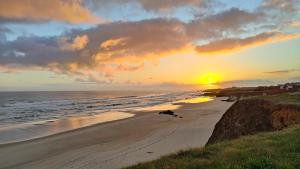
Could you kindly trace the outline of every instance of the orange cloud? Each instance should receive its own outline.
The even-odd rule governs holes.
[[[225,39],[220,40],[211,42],[207,44],[199,46],[196,47],[197,52],[201,54],[212,55],[217,55],[229,53],[239,51],[248,48],[262,45],[271,43],[275,43],[289,40],[294,39],[300,38],[300,34],[299,33],[291,34],[286,34],[278,32],[265,32],[267,33],[263,33],[250,37],[249,37],[242,39],[237,38]]]
[[[68,38],[64,37],[59,38],[58,42],[60,46],[61,49],[63,50],[67,50],[71,51],[80,50],[84,48],[88,43],[88,37],[87,35],[83,35],[81,36],[77,36],[73,39],[72,43],[70,43],[68,42]]]
[[[102,49],[108,50],[114,47],[115,46],[121,46],[125,45],[126,41],[128,38],[119,38],[117,39],[113,39],[107,40],[101,43],[100,46]]]
[[[138,4],[144,9],[148,11],[153,11],[157,12],[166,11],[170,11],[170,10],[182,7],[190,6],[195,7],[199,7],[209,5],[207,4],[212,3],[212,1],[206,0],[88,0],[87,3],[91,4],[89,5],[95,8],[99,8],[112,4],[124,5],[125,4]]]
[[[189,53],[214,54],[222,54],[228,52],[232,52],[255,46],[287,40],[300,37],[298,34],[286,34],[278,32],[269,32],[260,34],[242,39],[238,38],[225,39],[227,34],[239,37],[251,32],[251,29],[247,32],[247,26],[262,23],[262,17],[266,17],[261,13],[244,11],[236,8],[233,8],[219,13],[201,17],[197,17],[189,22],[184,22],[178,19],[162,18],[156,18],[137,21],[128,21],[112,22],[98,25],[92,28],[82,30],[80,29],[73,30],[60,36],[46,37],[30,36],[20,37],[11,41],[0,42],[0,66],[14,65],[15,68],[24,67],[31,69],[36,67],[62,73],[64,74],[85,76],[91,72],[95,73],[94,77],[112,78],[114,73],[122,71],[134,71],[142,68],[145,62],[153,63],[163,57]],[[209,42],[205,45],[195,46],[197,41]],[[30,1],[30,4],[39,2],[39,0],[35,1]],[[62,1],[54,0],[57,3]]]
[[[183,0],[185,1],[179,0],[144,0],[140,0],[139,2],[145,9],[150,10],[168,10],[176,7],[185,6],[198,6],[204,4],[205,1],[203,0]]]
[[[289,25],[295,28],[300,28],[300,22],[298,21],[294,22],[293,22]]]
[[[4,0],[0,0],[0,18],[8,20],[16,20],[39,21],[46,21],[53,20],[65,22],[74,24],[83,23],[94,23],[99,21],[99,19],[92,15],[88,9],[83,6],[80,0],[8,0],[10,1]]]
[[[15,73],[19,71],[14,68],[11,68],[7,66],[6,67],[2,66],[0,66],[0,73]]]

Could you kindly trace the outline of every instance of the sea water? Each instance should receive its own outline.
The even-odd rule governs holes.
[[[145,110],[164,109],[171,109],[172,103],[182,100],[197,98],[203,93],[199,91],[179,92],[151,92],[129,91],[89,91],[77,92],[66,91],[64,92],[0,92],[0,144],[5,143],[26,140],[78,128],[87,126],[103,122],[118,120],[124,118],[128,118],[133,116],[130,112]]]

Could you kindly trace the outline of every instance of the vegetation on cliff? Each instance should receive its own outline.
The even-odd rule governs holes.
[[[299,169],[300,163],[300,98],[299,91],[288,92],[284,92],[276,87],[267,88],[262,87],[258,88],[240,88],[211,91],[214,93],[222,96],[233,97],[239,99],[233,106],[228,109],[221,119],[216,125],[212,135],[205,147],[201,148],[182,151],[176,154],[166,156],[154,161],[136,165],[127,169]],[[268,93],[265,94],[266,89],[268,89]]]
[[[184,151],[172,155],[166,156],[154,161],[141,164],[127,168],[128,169],[299,169],[300,163],[300,125],[292,127],[284,129],[284,130],[258,134],[250,136],[245,136],[235,140],[219,142],[219,143],[206,146],[206,147]]]
[[[298,92],[294,92],[296,93],[285,93],[273,95],[261,96],[252,97],[255,98],[262,99],[270,101],[277,104],[283,104],[296,105],[300,105],[300,93]]]
[[[265,131],[271,131],[283,129],[285,127],[296,124],[300,123],[300,104],[286,104],[288,103],[299,102],[294,98],[299,95],[290,96],[286,95],[277,95],[275,96],[269,96],[268,99],[259,97],[244,99],[238,101],[229,108],[225,113],[221,119],[216,125],[211,137],[207,143],[210,144],[225,140],[233,139],[243,135],[249,135]],[[284,97],[285,99],[279,99]],[[287,99],[288,97],[291,99]]]

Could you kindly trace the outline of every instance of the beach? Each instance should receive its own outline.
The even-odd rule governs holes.
[[[300,0],[132,0],[0,0],[0,169],[300,169],[300,8]]]
[[[92,169],[96,168],[111,169],[116,169],[132,165],[141,162],[152,160],[171,153],[181,150],[204,146],[212,133],[215,125],[232,103],[221,101],[225,98],[216,98],[213,100],[200,103],[175,103],[181,106],[174,111],[177,117],[162,114],[158,114],[158,111],[147,111],[143,110],[134,112],[135,116],[128,118],[90,126],[31,140],[16,143],[12,143],[0,145],[0,168],[33,169],[72,169]]]

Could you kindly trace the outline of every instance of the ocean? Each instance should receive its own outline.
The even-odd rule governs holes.
[[[111,111],[124,111],[137,110],[142,108],[174,102],[174,101],[192,98],[199,96],[201,93],[200,91],[186,92],[150,92],[128,91],[84,91],[82,92],[78,91],[74,92],[68,91],[63,92],[0,92],[0,128],[29,123],[65,119],[71,117],[97,115]]]

